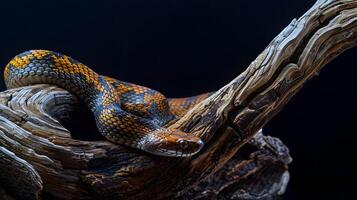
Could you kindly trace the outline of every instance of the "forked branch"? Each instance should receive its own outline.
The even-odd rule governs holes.
[[[183,159],[157,157],[133,149],[117,146],[105,141],[81,141],[71,138],[70,133],[53,118],[68,112],[76,101],[69,93],[55,87],[42,85],[1,92],[0,113],[0,174],[3,183],[9,183],[8,188],[13,190],[21,185],[27,186],[17,190],[28,198],[49,197],[64,199],[82,198],[87,199],[100,197],[134,199],[162,199],[170,197],[185,198],[185,192],[202,192],[202,183],[196,191],[190,187],[204,180],[213,180],[211,175],[230,166],[226,174],[236,174],[235,178],[227,182],[238,182],[246,176],[238,176],[237,172],[259,173],[259,169],[278,162],[283,175],[290,160],[286,149],[281,145],[273,144],[276,155],[280,153],[285,156],[258,156],[254,161],[252,155],[268,155],[261,153],[264,145],[259,145],[256,133],[285,106],[289,100],[303,85],[306,81],[314,76],[330,61],[341,53],[357,44],[357,0],[318,0],[314,6],[301,17],[292,21],[249,66],[244,72],[209,98],[199,104],[171,126],[201,136],[206,143],[204,149],[196,155]],[[237,151],[243,146],[253,145],[257,149]],[[261,162],[269,157],[275,162]],[[218,173],[215,177],[228,177]],[[221,181],[217,181],[217,185],[223,186]],[[245,157],[241,152],[249,152]],[[255,167],[249,168],[253,162]],[[279,186],[284,189],[284,183]],[[223,190],[210,190],[218,192]]]

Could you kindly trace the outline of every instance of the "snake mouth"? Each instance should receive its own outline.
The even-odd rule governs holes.
[[[195,149],[188,149],[176,148],[172,149],[168,148],[159,148],[155,149],[155,152],[151,152],[151,153],[162,156],[179,157],[188,157],[193,155],[199,152],[203,146],[203,142],[200,140],[195,143],[196,144],[194,145],[199,147]],[[159,146],[163,146],[161,143]]]
[[[198,137],[191,134],[176,130],[161,129],[150,134],[141,141],[140,142],[140,148],[145,151],[153,154],[161,156],[178,157],[188,157],[193,155],[197,153],[203,148],[204,142]]]

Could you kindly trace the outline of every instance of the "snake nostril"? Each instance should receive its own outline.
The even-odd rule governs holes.
[[[200,147],[198,148],[202,148],[204,144],[205,143],[201,140],[200,140],[196,142],[198,143],[196,144]]]

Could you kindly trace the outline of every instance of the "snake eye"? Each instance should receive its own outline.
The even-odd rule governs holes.
[[[181,148],[184,149],[188,148],[189,144],[189,142],[184,140],[179,140],[178,142]]]

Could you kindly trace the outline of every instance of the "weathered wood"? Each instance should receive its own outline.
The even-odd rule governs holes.
[[[292,161],[288,150],[279,139],[270,137],[263,136],[261,132],[253,137],[244,147],[217,172],[210,176],[209,176],[195,186],[182,194],[178,194],[177,199],[181,200],[216,199],[278,199],[284,193],[289,180],[288,164]]]
[[[38,85],[4,91],[0,96],[0,140],[1,144],[0,153],[0,181],[7,189],[18,197],[24,199],[37,199],[41,196],[62,199],[84,198],[89,199],[101,196],[117,198],[115,191],[121,187],[128,187],[129,183],[117,178],[137,173],[145,180],[146,174],[141,174],[156,164],[166,162],[155,156],[144,155],[138,156],[144,152],[115,145],[106,141],[100,141],[88,142],[71,139],[70,133],[52,116],[63,116],[63,113],[70,113],[76,103],[76,98],[69,93],[57,87],[46,85]],[[287,166],[290,160],[287,148],[275,139],[259,134],[249,142],[249,147],[235,158],[230,160],[230,164],[220,171],[218,177],[210,176],[205,179],[221,181],[214,194],[219,195],[225,187],[234,187],[237,179],[242,179],[241,184],[258,171],[270,167],[278,170],[264,174],[269,178],[273,173],[278,178],[269,180],[278,185],[279,189],[286,187],[286,181],[281,183],[281,176],[285,177],[287,172]],[[191,199],[200,197],[191,193],[182,191],[174,195],[179,199]],[[202,194],[207,194],[206,190],[212,191],[219,182],[214,182],[210,189],[199,185],[192,190],[202,190]],[[130,166],[123,168],[123,164],[127,165],[130,161]],[[268,190],[273,184],[268,187],[259,187]],[[263,195],[271,195],[267,190]],[[9,176],[10,173],[17,176]],[[97,192],[91,190],[97,188]],[[106,189],[106,193],[100,191]],[[101,182],[95,184],[96,180]],[[257,182],[257,178],[252,178]],[[92,189],[87,189],[90,185]]]
[[[205,142],[204,150],[189,158],[164,158],[147,154],[141,151],[115,145],[105,141],[81,141],[72,138],[70,133],[55,118],[69,113],[76,101],[72,95],[58,88],[46,85],[40,85],[5,91],[0,96],[0,170],[1,182],[7,189],[18,197],[26,195],[26,199],[35,199],[39,196],[61,199],[91,199],[95,198],[132,199],[163,199],[167,198],[190,199],[201,199],[206,197],[246,199],[257,197],[273,198],[284,192],[288,178],[287,166],[290,160],[287,150],[278,140],[256,134],[266,123],[282,109],[289,100],[303,85],[306,81],[318,73],[322,67],[339,54],[357,44],[357,0],[320,0],[299,19],[294,21],[279,34],[245,71],[206,100],[199,104],[171,126],[200,136]]]

